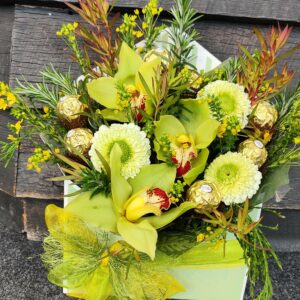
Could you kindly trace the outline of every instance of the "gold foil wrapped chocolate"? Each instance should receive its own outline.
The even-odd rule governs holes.
[[[239,145],[239,147],[238,151],[246,157],[253,161],[253,163],[259,167],[260,167],[265,163],[268,154],[266,149],[263,143],[259,140],[247,139]]]
[[[259,128],[264,129],[271,129],[274,125],[276,122],[278,118],[278,113],[274,106],[266,101],[262,101],[257,104],[257,106],[253,109],[255,109],[253,117],[253,121]]]
[[[92,141],[93,135],[92,131],[86,128],[74,128],[76,129],[71,129],[67,134],[65,138],[65,141],[67,145],[67,150],[71,156],[76,157],[78,157],[78,153],[79,153],[87,157],[92,144]]]
[[[85,127],[87,124],[87,117],[85,116],[80,115],[80,113],[82,113],[86,111],[87,110],[87,106],[80,101],[79,100],[79,96],[77,95],[68,95],[61,98],[60,99],[57,105],[57,115],[59,119],[66,128],[71,129],[81,127]]]
[[[198,204],[198,206],[195,210],[200,213],[203,213],[204,211],[208,212],[212,211],[218,207],[221,201],[221,195],[217,188],[213,183],[203,180],[199,181],[197,181],[188,189],[187,194],[187,200]]]

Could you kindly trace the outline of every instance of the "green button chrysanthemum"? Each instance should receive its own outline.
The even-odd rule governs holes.
[[[97,151],[103,156],[105,160],[109,162],[110,153],[114,145],[118,144],[122,151],[121,164],[122,162],[121,173],[126,179],[135,177],[143,166],[150,164],[150,143],[145,134],[140,128],[140,127],[131,123],[129,124],[113,124],[109,127],[105,126],[106,125],[101,126],[94,136],[91,149],[89,153],[92,162],[95,168],[99,171],[103,170],[103,165],[97,153]]]
[[[201,92],[203,96],[212,96],[220,101],[221,110],[226,117],[237,117],[243,129],[246,126],[248,122],[247,116],[251,113],[251,106],[248,94],[244,92],[244,87],[238,84],[220,80],[218,80],[208,84]]]
[[[205,175],[205,179],[216,184],[221,192],[223,202],[227,205],[234,203],[243,203],[247,198],[250,199],[254,196],[258,189],[261,181],[262,176],[257,167],[253,162],[241,154],[229,152],[216,158],[207,169]]]

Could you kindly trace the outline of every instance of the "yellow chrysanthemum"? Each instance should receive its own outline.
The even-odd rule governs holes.
[[[253,162],[241,154],[229,152],[216,158],[207,169],[205,175],[205,179],[216,184],[217,185],[222,196],[222,201],[227,205],[235,203],[243,203],[247,198],[250,199],[254,196],[258,189],[261,181],[262,176],[257,167]]]
[[[121,163],[122,163],[121,171],[124,178],[131,178],[135,177],[143,166],[150,164],[150,143],[145,134],[137,125],[131,123],[129,124],[113,124],[109,127],[104,125],[100,127],[99,131],[95,133],[94,137],[92,141],[92,146],[89,155],[91,156],[91,160],[95,168],[100,172],[103,168],[102,163],[97,153],[97,151],[102,155],[107,162],[109,162],[110,153],[114,145],[118,144],[122,151]]]
[[[241,128],[243,128],[247,125],[248,121],[247,117],[251,111],[251,106],[248,94],[244,92],[244,88],[240,85],[233,83],[221,80],[217,80],[208,84],[201,92],[200,90],[200,95],[204,97],[211,97],[216,98],[220,101],[221,109],[225,117],[237,117],[241,124]]]

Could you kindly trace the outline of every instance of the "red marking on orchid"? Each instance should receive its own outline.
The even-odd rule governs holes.
[[[147,190],[148,200],[147,202],[151,204],[159,206],[160,209],[163,210],[167,210],[169,209],[171,205],[171,201],[166,192],[163,190],[159,188],[152,188],[154,189]]]

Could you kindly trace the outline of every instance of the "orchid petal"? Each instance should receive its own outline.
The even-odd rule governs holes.
[[[122,214],[124,209],[124,205],[127,200],[129,199],[132,192],[132,188],[131,186],[127,181],[121,174],[121,161],[122,151],[119,146],[120,145],[115,144],[112,149],[110,155],[111,178],[111,184],[112,196],[113,202],[118,213]]]
[[[118,71],[115,76],[115,79],[124,83],[129,84],[129,83],[134,84],[134,78],[140,67],[143,62],[142,59],[138,53],[136,52],[131,48],[124,42],[123,41],[121,48],[119,56],[119,62]],[[131,82],[128,81],[133,81]]]
[[[204,170],[206,165],[209,154],[209,150],[206,148],[202,150],[196,159],[192,161],[191,170],[186,173],[183,177],[185,182],[190,185]]]
[[[161,60],[160,58],[156,58],[151,61],[147,62],[144,62],[140,67],[135,77],[135,82],[136,86],[140,92],[141,91],[144,94],[149,96],[150,98],[149,92],[154,95],[154,88],[155,78],[157,71],[158,68],[161,64]],[[142,82],[141,77],[144,79],[144,83]],[[144,87],[146,83],[147,87]]]
[[[126,242],[137,250],[141,252],[146,253],[154,261],[156,248],[157,239],[158,235],[155,229],[150,225],[148,221],[144,220],[138,223],[132,223],[128,221],[125,217],[121,217],[118,221],[117,227],[119,233]]]
[[[204,122],[209,119],[211,119],[211,114],[208,103],[202,101],[196,100],[192,99],[194,100],[183,100],[180,102],[183,106],[184,108],[181,113],[180,120],[186,129],[187,132],[195,137],[196,136],[197,128]]]
[[[152,216],[143,218],[143,220],[147,220],[154,228],[158,229],[163,227],[169,224],[186,212],[197,207],[197,204],[190,202],[184,202],[179,206],[168,211],[164,213],[160,216]]]
[[[216,137],[218,129],[220,125],[220,123],[216,120],[211,118],[202,123],[197,129],[196,134],[195,140],[196,148],[198,149],[202,149],[208,147],[213,141]]]
[[[69,203],[65,208],[66,212],[72,213],[73,214],[89,224],[106,230],[116,232],[116,225],[117,221],[116,219],[116,215],[114,211],[112,199],[101,194],[97,194],[91,198],[92,192],[82,192]]]
[[[121,111],[113,109],[103,109],[102,111],[101,109],[101,114],[105,120],[116,121],[121,122],[125,122],[123,123],[129,122],[127,113],[125,111]]]
[[[90,97],[105,107],[112,109],[118,109],[117,98],[118,100],[118,95],[116,87],[116,81],[114,78],[108,77],[102,77],[97,79],[93,80],[87,84],[88,93]]]
[[[175,180],[176,174],[176,168],[168,165],[164,163],[162,164],[156,164],[145,166],[143,167],[138,175],[132,179],[128,180],[133,189],[132,193],[134,194],[142,190],[149,188],[159,188],[168,193],[172,187]]]
[[[155,122],[155,134],[156,140],[158,140],[165,135],[170,136],[177,136],[182,134],[186,134],[186,130],[182,123],[176,118],[174,116],[168,115],[164,115],[162,116],[161,116],[159,121]]]

